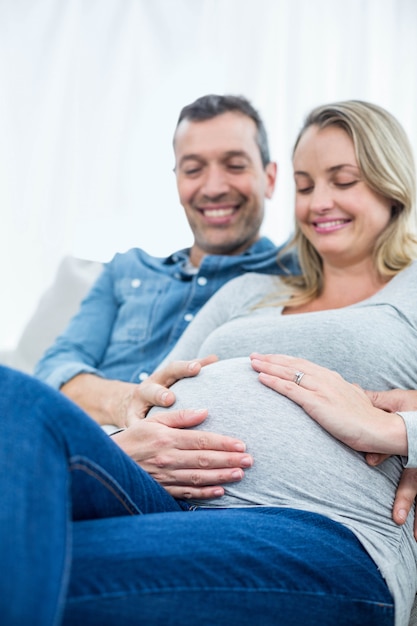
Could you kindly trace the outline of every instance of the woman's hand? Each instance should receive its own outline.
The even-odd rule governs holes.
[[[310,417],[336,438],[355,450],[367,453],[375,453],[407,455],[407,440],[405,424],[397,413],[389,413],[373,406],[372,402],[361,388],[346,381],[336,372],[317,365],[309,361],[285,355],[263,355],[255,353],[250,356],[253,369],[259,372],[259,379],[262,383],[300,405]],[[297,375],[303,373],[296,384]]]

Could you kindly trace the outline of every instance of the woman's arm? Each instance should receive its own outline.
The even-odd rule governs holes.
[[[417,422],[416,391],[395,390],[388,392],[365,392],[358,387],[347,382],[336,373],[304,360],[278,355],[262,355],[253,353],[251,357],[252,366],[259,374],[259,378],[262,383],[289,398],[303,407],[308,414],[336,437],[357,450],[368,452],[367,459],[370,464],[376,465],[392,454],[408,455],[408,432],[409,418],[405,422],[396,411],[406,411],[415,413],[414,423]],[[393,507],[393,520],[400,525],[404,523],[413,507],[417,493],[417,469],[405,469],[398,487]],[[295,383],[296,371],[304,373],[298,385]],[[414,535],[417,541],[417,521],[415,516],[414,523]]]

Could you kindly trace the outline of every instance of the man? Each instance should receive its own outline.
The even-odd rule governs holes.
[[[223,494],[223,483],[242,479],[244,467],[250,467],[252,460],[244,451],[243,442],[208,432],[202,441],[201,433],[180,429],[201,422],[205,416],[198,414],[166,418],[157,423],[138,419],[144,416],[143,388],[137,385],[148,377],[174,345],[193,317],[214,292],[230,279],[249,271],[279,274],[286,266],[277,263],[278,247],[260,235],[265,201],[273,195],[277,169],[270,159],[266,131],[258,113],[246,99],[240,97],[209,95],[198,99],[181,111],[174,137],[175,171],[179,196],[194,236],[194,243],[190,249],[177,252],[164,259],[155,258],[138,249],[117,255],[106,267],[70,325],[39,362],[35,374],[72,399],[100,424],[116,424],[120,429],[133,424],[129,431],[114,437],[125,450],[176,497],[215,497]],[[150,401],[165,406],[172,404],[173,394],[152,384],[159,383],[167,386],[179,377],[198,373],[201,363],[177,365],[164,374],[154,375],[147,385]],[[292,256],[286,256],[287,267],[294,266]]]

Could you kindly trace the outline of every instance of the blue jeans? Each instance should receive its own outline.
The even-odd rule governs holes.
[[[0,368],[0,490],[2,502],[0,512],[0,613],[2,626],[47,626],[51,625],[130,626],[247,625],[388,626],[394,623],[392,597],[372,560],[349,530],[322,516],[298,510],[270,508],[188,511],[133,462],[90,418],[63,396],[33,378],[5,368]]]

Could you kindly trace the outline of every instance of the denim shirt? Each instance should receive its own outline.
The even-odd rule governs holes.
[[[279,250],[269,239],[263,237],[242,254],[235,256],[209,255],[204,257],[199,268],[194,272],[189,272],[189,250],[181,250],[166,258],[159,258],[151,256],[141,249],[132,249],[125,253],[116,255],[105,267],[68,327],[48,350],[36,366],[34,375],[58,389],[66,382],[80,373],[91,373],[111,379],[139,382],[151,374],[172,348],[201,307],[226,282],[246,272],[252,271],[273,274],[296,270],[295,258],[290,254],[278,265],[276,256]]]

